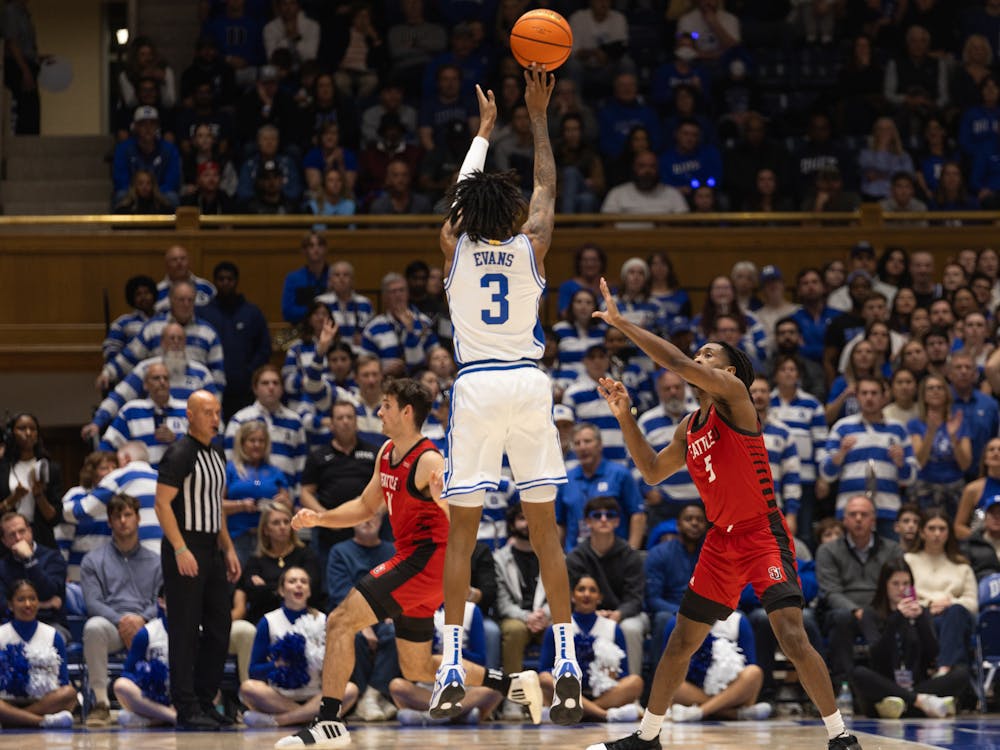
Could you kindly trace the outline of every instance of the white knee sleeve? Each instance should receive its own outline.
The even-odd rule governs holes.
[[[557,489],[555,485],[543,485],[520,490],[520,498],[522,502],[540,503],[554,501],[557,494]]]
[[[460,494],[450,495],[446,498],[449,504],[459,507],[474,508],[483,506],[485,499],[485,490],[475,490],[470,492]]]

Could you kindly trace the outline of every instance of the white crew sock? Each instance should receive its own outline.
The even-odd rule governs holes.
[[[832,739],[847,734],[846,728],[843,719],[839,710],[837,710],[832,714],[822,718],[828,733],[828,739]]]
[[[648,741],[657,738],[660,733],[664,719],[664,715],[659,715],[652,713],[648,708],[642,718],[638,732],[640,739]]]

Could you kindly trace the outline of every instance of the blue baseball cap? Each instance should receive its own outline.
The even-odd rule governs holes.
[[[668,322],[667,329],[669,336],[673,336],[684,333],[693,331],[689,318],[681,315],[673,316]]]

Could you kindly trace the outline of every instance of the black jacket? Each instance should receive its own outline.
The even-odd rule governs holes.
[[[62,506],[63,484],[61,473],[61,466],[56,462],[49,460],[49,481],[47,485],[45,494],[48,501],[55,509],[56,513],[52,519],[45,519],[37,508],[31,525],[34,541],[39,544],[53,549],[57,549],[54,533],[54,527],[62,520]],[[2,457],[0,461],[0,500],[10,495],[9,484],[12,465],[8,457]]]
[[[972,534],[964,543],[965,553],[969,559],[977,580],[981,580],[991,574],[1000,573],[1000,560],[994,547],[984,536],[984,532],[980,530]]]
[[[584,575],[593,576],[603,594],[600,609],[619,610],[622,619],[639,615],[643,610],[643,599],[645,587],[645,572],[642,557],[623,540],[617,537],[612,548],[602,557],[596,553],[588,540],[579,544],[567,555],[566,560],[570,581],[575,580]]]

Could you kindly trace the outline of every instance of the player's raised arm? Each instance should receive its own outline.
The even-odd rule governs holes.
[[[381,485],[380,469],[382,453],[387,448],[385,443],[381,448],[376,458],[373,475],[360,496],[336,507],[319,512],[306,508],[300,509],[292,519],[292,529],[309,528],[318,526],[326,528],[349,528],[366,521],[382,509],[384,502],[384,497]]]
[[[747,388],[736,376],[726,370],[707,367],[698,364],[673,344],[627,320],[622,316],[604,278],[602,278],[600,285],[605,304],[605,309],[594,312],[593,316],[620,330],[659,365],[676,373],[687,382],[699,388],[714,397],[727,402],[743,399],[747,396]]]
[[[658,484],[684,466],[686,454],[685,443],[686,428],[689,417],[685,417],[675,431],[673,441],[657,453],[640,430],[632,412],[632,406],[627,390],[623,384],[610,378],[600,378],[598,385],[598,391],[606,400],[612,413],[620,424],[627,450],[646,483],[652,485]]]
[[[527,219],[520,230],[531,239],[537,260],[541,261],[547,252],[551,242],[554,220],[556,189],[556,167],[548,131],[547,110],[556,79],[542,67],[533,66],[525,72],[525,103],[529,114],[534,144],[534,184]]]
[[[456,185],[476,171],[483,171],[488,150],[489,142],[497,117],[497,109],[494,93],[489,88],[485,92],[477,83],[476,90],[480,113],[478,133],[472,142],[461,167],[456,181]],[[446,275],[452,258],[458,238],[461,233],[461,218],[456,207],[454,192],[458,188],[453,186],[451,198],[452,207],[442,226],[440,237],[440,245],[446,257]]]

